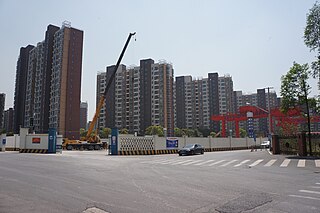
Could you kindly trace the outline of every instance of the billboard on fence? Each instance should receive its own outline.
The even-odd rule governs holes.
[[[39,144],[41,140],[41,138],[32,138],[32,143],[34,143]]]
[[[169,149],[177,149],[178,147],[178,138],[172,137],[167,137],[166,140],[166,148]]]

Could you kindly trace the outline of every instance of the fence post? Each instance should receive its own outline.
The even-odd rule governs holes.
[[[307,155],[306,142],[306,133],[304,132],[302,132],[298,134],[298,152],[299,156],[305,156]]]
[[[280,154],[280,149],[279,136],[277,135],[272,135],[272,146],[273,148],[272,153],[275,154]]]

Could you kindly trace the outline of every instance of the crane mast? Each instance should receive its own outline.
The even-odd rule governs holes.
[[[107,84],[104,92],[101,96],[97,107],[93,118],[91,123],[88,129],[87,135],[86,136],[86,140],[89,141],[90,141],[91,134],[94,128],[97,121],[102,107],[105,101],[106,96],[114,78],[118,68],[121,62],[128,45],[131,39],[131,37],[135,35],[137,33],[133,32],[135,33],[130,33],[125,44],[119,57],[115,67]]]

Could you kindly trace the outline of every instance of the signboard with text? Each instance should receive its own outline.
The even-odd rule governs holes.
[[[166,140],[166,148],[169,149],[177,149],[178,147],[178,138],[171,137],[167,137]]]
[[[37,144],[40,144],[41,140],[41,138],[32,138],[32,143],[35,144],[33,143]]]

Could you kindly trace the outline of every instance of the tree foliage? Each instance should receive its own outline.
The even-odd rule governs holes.
[[[239,129],[240,133],[240,137],[243,138],[245,138],[247,135],[247,133],[245,129],[241,128]]]
[[[129,134],[129,133],[128,129],[124,128],[120,130],[119,133],[122,134]]]
[[[289,109],[306,104],[305,94],[309,95],[311,87],[308,85],[307,81],[309,77],[308,76],[308,71],[309,69],[308,64],[303,64],[301,65],[295,62],[294,61],[293,65],[287,73],[287,74],[281,77],[281,91],[280,91],[282,98],[281,108],[283,112],[287,112]]]
[[[110,134],[111,136],[111,129],[109,128],[101,128],[99,132],[100,139],[101,138],[108,138],[109,136]]]
[[[307,15],[307,21],[304,33],[304,41],[306,45],[306,46],[310,48],[310,51],[316,51],[317,53],[316,59],[315,61],[311,63],[311,68],[313,77],[320,77],[320,6],[318,2],[316,2],[310,10],[308,14]]]
[[[146,129],[145,134],[148,135],[159,135],[157,136],[162,137],[164,136],[164,132],[162,127],[160,126],[150,126]]]

